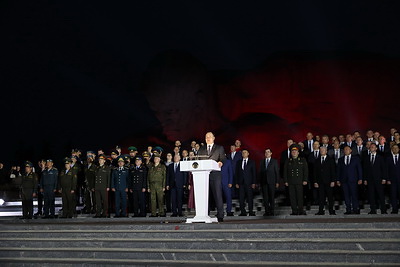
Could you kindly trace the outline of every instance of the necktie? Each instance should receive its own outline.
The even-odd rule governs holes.
[[[398,155],[395,155],[394,158],[394,164],[397,165],[398,161]]]
[[[245,160],[247,159],[243,160],[243,164],[242,169],[244,170],[246,166],[247,160]]]
[[[176,172],[178,165],[179,164],[175,163],[174,171]]]
[[[318,156],[318,152],[317,151],[313,152],[315,153],[315,158],[319,157]]]
[[[207,155],[209,156],[211,153],[211,145],[208,145]]]
[[[383,152],[383,146],[381,144],[380,149],[380,151]]]
[[[376,156],[372,154],[371,159],[372,166],[374,163],[374,156]]]
[[[358,150],[358,154],[361,154],[361,147],[359,145]]]
[[[312,149],[311,142],[310,140],[308,145],[310,152]]]
[[[396,166],[398,162],[398,155],[396,155]]]
[[[322,157],[321,163],[324,163],[325,159],[325,157]]]
[[[337,162],[338,158],[338,150],[335,150],[335,159]]]
[[[267,159],[266,162],[266,167],[268,167],[270,159]]]
[[[349,156],[346,156],[346,165],[349,165]]]

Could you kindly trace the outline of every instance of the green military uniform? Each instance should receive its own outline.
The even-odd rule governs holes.
[[[156,216],[157,202],[159,209],[159,216],[165,216],[164,205],[164,189],[166,185],[166,168],[164,164],[159,163],[158,165],[152,164],[149,165],[148,178],[148,188],[150,189],[151,201],[151,216]]]
[[[91,165],[87,164],[85,166],[85,170],[84,168],[85,174],[85,186],[86,184],[85,193],[85,209],[86,213],[91,213],[95,211],[95,191],[94,193],[96,176],[97,166],[93,163],[89,164]]]
[[[76,202],[75,198],[76,198],[75,194],[77,186],[77,175],[73,170],[73,168],[72,168],[68,170],[65,169],[61,171],[60,176],[60,187],[62,191],[62,201],[63,213],[62,218],[72,218],[72,216],[75,216],[76,212]]]
[[[95,183],[94,187],[95,189],[96,209],[96,213],[95,217],[107,217],[108,211],[108,194],[107,187],[109,190],[110,186],[111,167],[106,165],[102,165],[104,166],[98,166],[95,173]]]
[[[300,215],[305,213],[303,207],[303,182],[308,182],[308,168],[306,160],[303,158],[298,157],[296,158],[291,158],[286,161],[284,167],[284,182],[288,183],[291,206],[292,210],[292,214],[298,214]]]
[[[31,219],[33,216],[33,194],[36,193],[37,188],[38,184],[38,178],[36,173],[31,172],[26,174],[22,175],[21,187],[22,209],[23,207],[23,217],[21,218],[27,219]]]

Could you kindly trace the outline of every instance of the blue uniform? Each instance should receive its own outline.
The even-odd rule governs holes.
[[[113,171],[111,179],[111,188],[115,188],[115,215],[118,217],[126,217],[127,201],[127,192],[125,191],[128,187],[129,177],[129,169],[126,167],[121,167],[123,168],[118,167]]]
[[[40,183],[41,189],[43,189],[44,205],[44,216],[50,216],[48,215],[54,216],[55,214],[55,194],[54,190],[58,189],[57,188],[58,180],[58,170],[54,167],[50,169],[45,169],[42,173]]]

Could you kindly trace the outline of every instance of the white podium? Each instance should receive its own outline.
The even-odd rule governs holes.
[[[196,216],[193,218],[187,218],[186,223],[201,222],[207,223],[218,222],[217,218],[212,218],[208,215],[209,205],[209,175],[211,171],[215,170],[220,171],[221,169],[216,161],[212,160],[194,160],[190,161],[180,161],[180,170],[185,171],[192,172],[193,176],[193,181],[195,201]]]

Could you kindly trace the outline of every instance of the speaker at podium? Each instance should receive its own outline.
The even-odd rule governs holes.
[[[217,218],[212,218],[208,215],[209,203],[209,175],[211,171],[220,171],[221,169],[216,161],[208,159],[200,159],[209,157],[205,157],[199,156],[196,160],[186,161],[181,161],[180,164],[181,171],[185,171],[192,172],[193,176],[194,195],[195,199],[196,207],[196,214],[194,218],[187,218],[186,223],[201,222],[207,223],[218,222]]]

